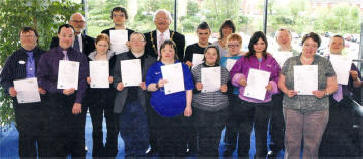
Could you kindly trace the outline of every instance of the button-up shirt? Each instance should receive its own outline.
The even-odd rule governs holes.
[[[39,61],[37,73],[39,81],[39,85],[50,93],[57,93],[62,94],[64,90],[57,89],[58,72],[59,66],[59,61],[64,59],[64,54],[62,53],[63,49],[58,47],[52,49],[43,55]],[[80,62],[78,80],[78,89],[76,92],[76,98],[75,103],[81,103],[85,93],[87,87],[86,78],[89,74],[89,70],[87,58],[84,54],[80,54],[72,48],[67,48],[67,54],[69,61],[75,61]]]

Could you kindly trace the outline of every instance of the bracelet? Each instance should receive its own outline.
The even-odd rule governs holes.
[[[158,89],[159,89],[159,86],[157,82],[155,88]]]

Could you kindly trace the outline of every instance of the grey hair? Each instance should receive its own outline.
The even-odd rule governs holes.
[[[170,24],[172,21],[172,17],[170,12],[164,9],[159,9],[154,13],[153,20],[154,21],[155,21],[156,15],[162,12],[164,12],[167,16],[169,20]]]

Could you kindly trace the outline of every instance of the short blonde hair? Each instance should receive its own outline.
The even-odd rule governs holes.
[[[227,42],[232,41],[238,41],[239,44],[242,45],[242,37],[237,33],[234,33],[230,34],[227,38]]]

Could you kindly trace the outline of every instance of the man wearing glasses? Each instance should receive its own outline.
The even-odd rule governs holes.
[[[85,19],[83,15],[79,13],[75,13],[71,15],[70,19],[69,24],[73,26],[75,33],[75,37],[73,45],[72,45],[74,49],[78,50],[80,53],[84,53],[87,56],[96,49],[95,48],[94,42],[95,44],[94,38],[91,37],[82,33],[85,28],[86,24],[86,23]],[[53,48],[59,46],[59,38],[57,37],[53,37],[52,40],[50,48],[52,49]]]

